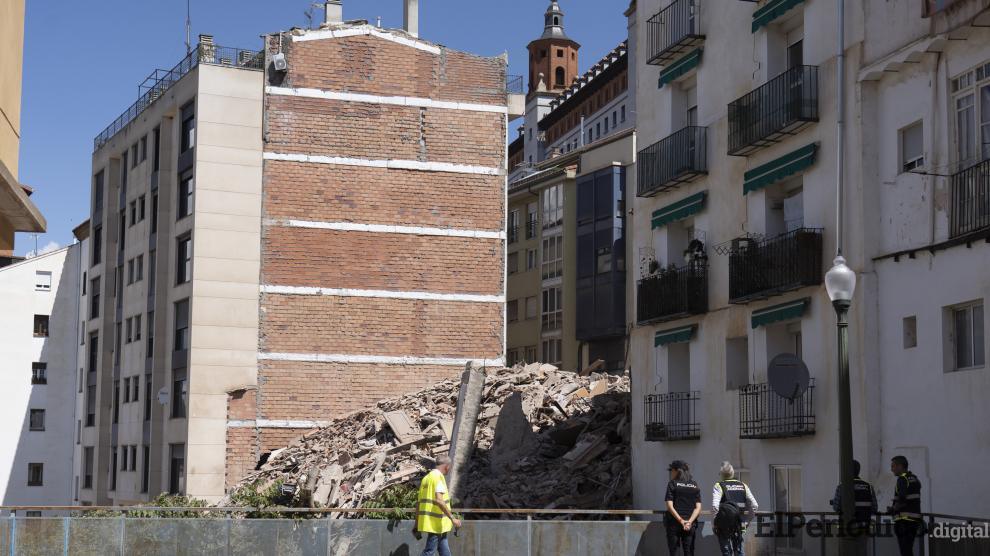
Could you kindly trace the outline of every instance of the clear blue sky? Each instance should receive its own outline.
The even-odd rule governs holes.
[[[184,55],[185,2],[181,0],[102,0],[80,3],[27,0],[22,109],[22,135],[19,178],[36,189],[32,198],[48,220],[48,232],[37,239],[40,248],[54,242],[62,246],[72,242],[71,229],[89,216],[88,198],[93,138],[137,98],[137,85],[156,68],[172,68]],[[454,48],[484,55],[510,54],[510,74],[527,74],[526,43],[540,35],[548,0],[508,0],[488,1],[420,0],[420,35],[425,39]],[[219,45],[261,49],[261,34],[305,25],[310,0],[192,0],[192,35],[212,34]],[[568,35],[580,43],[582,72],[626,37],[626,21],[622,13],[628,5],[627,0],[561,0]],[[381,15],[384,27],[402,27],[402,0],[344,0],[345,19],[367,19],[373,22]],[[18,233],[16,251],[19,255],[34,248],[34,237]]]

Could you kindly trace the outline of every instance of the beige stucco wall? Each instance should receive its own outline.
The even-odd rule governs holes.
[[[25,0],[4,0],[0,5],[0,160],[16,178],[18,174],[18,156],[19,150],[23,52]]]
[[[507,350],[522,349],[528,346],[536,346],[538,360],[539,356],[540,315],[538,310],[535,318],[526,319],[525,301],[527,297],[536,297],[539,306],[541,293],[540,260],[540,234],[538,230],[535,238],[526,239],[527,206],[531,203],[539,203],[538,193],[534,190],[534,195],[524,191],[509,198],[509,211],[519,210],[521,222],[518,241],[508,244],[508,253],[518,252],[518,272],[509,274],[507,286],[507,301],[517,300],[519,305],[519,317],[517,321],[507,323]],[[537,265],[532,269],[526,271],[527,253],[531,248],[537,250]]]
[[[197,125],[196,193],[193,255],[194,281],[192,286],[186,491],[189,496],[213,501],[224,495],[227,392],[233,388],[256,384],[257,367],[261,221],[262,161],[263,73],[213,66],[200,66]]]

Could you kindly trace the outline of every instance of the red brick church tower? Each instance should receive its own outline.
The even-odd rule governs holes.
[[[557,0],[552,0],[545,15],[545,29],[541,37],[528,44],[530,56],[529,95],[535,93],[542,76],[547,91],[559,93],[566,89],[578,75],[578,52],[580,45],[565,35],[563,24],[564,14],[561,10]]]

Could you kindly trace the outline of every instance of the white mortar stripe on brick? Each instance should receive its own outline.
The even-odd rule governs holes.
[[[331,421],[315,421],[293,420],[263,420],[230,420],[226,423],[228,428],[277,428],[300,429],[310,429],[324,427],[330,425]]]
[[[308,287],[268,285],[261,285],[261,293],[293,295],[353,297],[417,300],[491,303],[503,303],[506,299],[502,295],[449,294],[413,291],[370,290]]]
[[[382,39],[418,49],[438,55],[442,52],[440,47],[421,41],[382,31],[370,25],[364,25],[342,29],[327,29],[303,32],[305,34],[292,36],[293,42],[300,42],[371,35]]]
[[[356,231],[374,233],[382,233],[465,238],[482,239],[505,239],[507,234],[503,231],[466,230],[460,229],[438,228],[373,224],[365,224],[346,222],[327,222],[286,219],[265,219],[264,226],[277,226],[344,231]]]
[[[503,114],[509,110],[506,106],[443,101],[417,97],[387,96],[342,92],[311,88],[290,88],[267,86],[265,91],[269,94],[283,96],[290,96],[375,104],[445,109],[496,113]]]
[[[259,352],[258,360],[303,362],[377,364],[414,365],[463,366],[471,362],[476,362],[496,366],[502,366],[504,362],[503,358],[450,358],[428,357],[333,354],[274,353],[269,352]]]
[[[273,160],[321,164],[354,166],[439,172],[481,175],[498,176],[504,174],[500,168],[439,162],[423,162],[411,160],[378,160],[316,155],[278,153],[272,152],[264,152],[262,157],[266,160]]]

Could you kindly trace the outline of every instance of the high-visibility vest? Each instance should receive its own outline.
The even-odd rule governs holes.
[[[896,521],[902,520],[921,521],[921,483],[914,474],[909,471],[900,475],[895,490],[895,499],[900,502],[898,511],[896,513],[894,519]],[[904,480],[903,484],[900,479]]]
[[[436,495],[437,485],[443,485],[443,502],[449,507],[449,493],[447,492],[445,479],[442,473],[435,469],[427,474],[421,482],[418,493],[417,518],[417,530],[421,532],[439,534],[450,532],[454,528],[451,520],[447,518],[440,507],[436,502]]]

